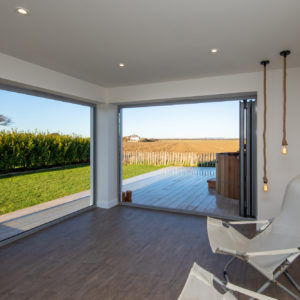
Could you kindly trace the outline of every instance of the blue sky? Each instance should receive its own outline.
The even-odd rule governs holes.
[[[239,134],[239,101],[227,101],[223,102],[180,105],[160,106],[123,109],[123,136],[127,136],[131,134],[137,134],[142,137],[155,138],[238,138]],[[32,131],[36,129],[40,131],[58,132],[68,134],[76,134],[86,137],[90,136],[90,107],[58,101],[12,92],[0,90],[0,114],[3,114],[11,118],[13,123],[8,127],[1,127],[0,130],[3,129],[15,128],[19,130]]]
[[[1,90],[0,91],[0,113],[11,118],[13,123],[8,127],[0,126],[0,130],[4,129],[15,128],[19,130],[32,131],[36,129],[40,131],[58,132],[66,134],[76,134],[86,137],[90,137],[90,107],[58,101],[33,96]]]
[[[136,134],[142,137],[151,138],[239,138],[239,101],[228,101],[224,102],[204,103],[194,104],[163,106],[132,108],[123,109],[123,136],[127,136],[132,134]]]

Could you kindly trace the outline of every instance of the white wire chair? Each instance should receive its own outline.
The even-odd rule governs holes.
[[[276,280],[283,273],[300,293],[300,287],[293,278],[290,273],[287,272],[287,268],[293,263],[300,253],[300,214],[300,175],[290,181],[286,189],[283,203],[280,215],[272,220],[258,221],[241,221],[225,222],[221,220],[211,218],[207,218],[207,229],[210,243],[213,253],[228,254],[233,256],[229,262],[225,265],[224,274],[226,281],[229,282],[229,279],[227,270],[234,260],[238,258],[250,264],[266,277],[267,281],[259,288],[257,292],[262,292],[273,283],[282,289],[295,299],[300,300],[300,297],[288,288]],[[260,233],[250,240],[234,228],[233,225],[243,225],[245,224],[260,224]]]
[[[178,299],[179,300],[209,300],[207,299],[216,300],[237,300],[238,298],[234,295],[233,291],[235,291],[254,298],[261,300],[276,300],[276,299],[251,291],[229,283],[225,283],[211,273],[194,263],[184,287]],[[224,293],[219,292],[214,286],[214,282],[220,286]]]

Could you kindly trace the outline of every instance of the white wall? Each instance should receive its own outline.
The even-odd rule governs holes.
[[[110,208],[118,204],[118,161],[117,157],[118,153],[118,106],[111,104],[98,104],[97,107],[96,136],[97,147],[96,168],[96,182],[97,204],[98,207],[106,208]]]
[[[106,91],[103,87],[83,81],[73,77],[45,68],[39,66],[4,54],[0,53],[0,83],[9,83],[19,87],[32,88],[36,90],[48,93],[52,93],[61,96],[70,97],[76,100],[98,103],[102,103],[106,102]]]
[[[269,192],[265,193],[262,190],[263,164],[262,146],[263,114],[263,74],[260,72],[260,76],[258,91],[258,183],[258,199],[259,217],[263,218],[275,216],[279,212],[283,197],[285,188],[289,180],[300,173],[300,158],[299,156],[300,142],[299,134],[300,130],[300,68],[288,69],[287,76],[287,127],[288,155],[284,157],[281,153],[282,130],[283,108],[283,74],[282,70],[275,70],[268,72],[267,87],[268,94],[267,95],[268,107],[267,124],[267,169],[269,181]]]
[[[282,89],[282,70],[276,70],[268,71],[268,128],[267,135],[269,192],[265,194],[262,190],[263,164],[262,139],[263,123],[263,73],[249,73],[189,80],[169,82],[145,85],[123,87],[113,88],[108,91],[108,97],[110,102],[123,104],[132,103],[151,103],[157,100],[162,101],[170,101],[178,99],[185,99],[196,98],[203,99],[219,97],[220,95],[237,94],[245,94],[253,92],[257,92],[258,116],[257,133],[258,131],[258,147],[257,151],[258,155],[258,218],[267,218],[278,214],[282,201],[285,187],[290,179],[295,175],[300,173],[300,159],[298,155],[298,149],[300,149],[300,141],[298,131],[300,131],[300,68],[288,69],[288,76],[287,93],[288,97],[287,122],[287,135],[289,146],[289,154],[286,156],[281,156],[283,90]]]
[[[257,73],[246,73],[241,74],[193,79],[191,80],[175,81],[142,85],[112,88],[108,90],[108,101],[111,103],[118,103],[122,104],[129,103],[138,103],[146,101],[154,102],[155,101],[194,98],[202,98],[207,99],[207,97],[216,96],[222,97],[223,95],[234,94],[252,94],[257,91],[258,81]]]

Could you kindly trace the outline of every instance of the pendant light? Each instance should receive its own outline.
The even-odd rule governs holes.
[[[261,61],[261,63],[264,67],[264,120],[263,139],[263,150],[264,166],[264,170],[263,183],[264,183],[263,187],[263,191],[266,192],[268,191],[268,187],[267,168],[266,147],[266,139],[267,119],[267,104],[266,85],[266,66],[271,62],[268,60],[263,60],[265,61]]]
[[[284,62],[283,81],[283,97],[284,95],[283,102],[283,130],[282,149],[282,154],[285,155],[286,155],[288,151],[287,148],[288,145],[286,137],[286,104],[287,100],[286,93],[286,57],[292,52],[288,51],[290,50],[280,51],[280,55],[284,57]]]

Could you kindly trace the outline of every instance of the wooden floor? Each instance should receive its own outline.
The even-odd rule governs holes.
[[[199,216],[183,215],[119,206],[109,210],[97,209],[87,212],[11,244],[0,248],[0,299],[24,299],[104,299],[124,300],[157,299],[176,299],[181,291],[191,267],[194,261],[221,278],[222,270],[229,257],[222,255],[213,254],[210,249],[206,229],[206,219]],[[264,282],[264,278],[248,265],[242,262],[235,262],[229,270],[233,282],[248,288],[256,289]],[[278,299],[291,299],[276,286],[272,286],[265,293]],[[290,267],[290,273],[294,275],[298,283],[300,279],[299,259]],[[293,289],[283,276],[280,281]]]
[[[169,167],[132,178],[123,180],[122,187],[122,191],[130,190],[133,191],[132,196],[132,202],[135,204],[151,206],[172,209],[176,209],[201,213],[212,216],[229,217],[239,217],[239,201],[229,198],[224,197],[216,193],[215,189],[208,189],[207,179],[216,177],[215,168],[179,167]]]

